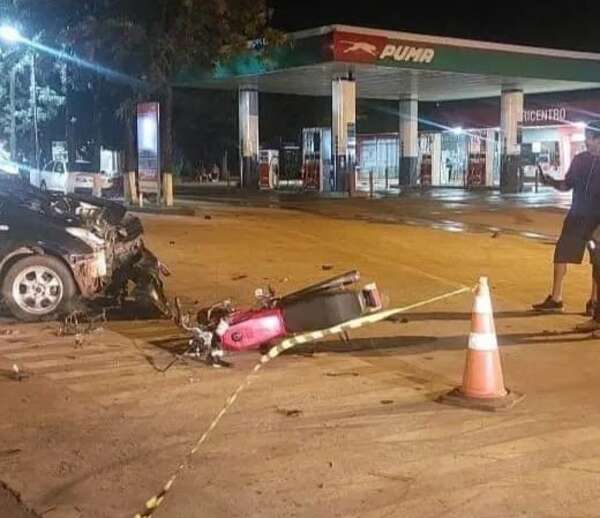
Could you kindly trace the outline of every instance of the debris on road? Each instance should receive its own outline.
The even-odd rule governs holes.
[[[22,451],[21,449],[17,448],[15,449],[11,449],[0,451],[0,458],[4,457],[8,457],[16,455],[21,453]]]
[[[387,319],[387,321],[394,323],[406,324],[409,323],[409,319],[406,317],[400,317],[400,315],[394,315]]]
[[[99,313],[93,316],[88,313],[85,313],[81,311],[76,311],[66,316],[60,324],[57,332],[57,336],[75,336],[76,340],[76,345],[81,345],[79,343],[84,335],[90,334],[94,332],[98,332],[103,330],[103,326],[107,321],[107,317],[106,308]]]
[[[12,369],[12,377],[15,381],[19,381],[19,382],[30,377],[31,373],[26,372],[20,369],[20,368],[17,364],[13,364]]]
[[[83,347],[85,343],[85,339],[82,335],[78,334],[76,335],[75,336],[75,348],[81,348]]]
[[[58,465],[56,471],[58,475],[62,476],[66,476],[70,474],[74,471],[75,467],[74,465],[68,462],[63,460]]]
[[[11,336],[19,333],[18,332],[18,331],[14,329],[11,329],[5,328],[0,330],[0,336]]]
[[[303,411],[299,409],[287,409],[277,408],[276,412],[287,417],[298,417],[302,415]]]
[[[333,269],[334,267],[333,265],[329,264],[323,264],[322,266],[322,270],[325,271],[329,271]]]
[[[359,376],[359,373],[355,372],[326,372],[325,375],[329,377],[355,377]]]
[[[237,281],[242,280],[248,278],[248,276],[244,274],[237,274],[239,275],[234,275],[231,280],[233,281]]]

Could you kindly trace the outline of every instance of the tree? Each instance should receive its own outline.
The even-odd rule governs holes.
[[[129,126],[126,134],[131,136],[132,110],[139,99],[153,99],[162,101],[162,167],[167,171],[171,170],[172,152],[173,76],[184,66],[206,67],[245,48],[247,40],[259,38],[276,41],[278,34],[267,27],[266,8],[262,0],[155,0],[150,7],[148,0],[0,0],[0,12],[8,13],[12,19],[19,19],[30,28],[43,31],[42,37],[49,46],[62,48],[65,52],[104,66],[96,69],[88,66],[68,65],[67,98],[71,98],[71,90],[89,93],[93,107],[93,140],[98,144],[102,118],[108,115],[113,118],[118,106],[120,114]],[[77,109],[69,101],[67,112]],[[111,74],[109,70],[119,70],[121,74]]]
[[[33,156],[32,138],[26,138],[32,135],[34,111],[34,106],[32,102],[31,87],[32,52],[28,49],[18,48],[4,48],[0,55],[0,77],[7,79],[0,84],[0,134],[5,141],[12,141],[13,126],[12,122],[14,109],[14,138],[19,144],[22,154]],[[55,118],[64,102],[64,97],[60,92],[57,86],[59,82],[57,72],[52,63],[46,59],[37,59],[35,63],[36,87],[35,98],[38,123],[43,127],[47,123]],[[14,106],[11,97],[11,83],[14,90]]]
[[[263,1],[241,0],[157,0],[152,14],[148,15],[147,5],[144,1],[134,0],[130,4],[136,6],[131,12],[135,24],[144,35],[144,45],[147,50],[146,77],[153,86],[153,92],[161,100],[162,110],[161,116],[162,124],[162,162],[164,170],[170,171],[172,167],[173,141],[173,93],[172,80],[177,71],[189,66],[206,67],[213,65],[217,59],[226,59],[236,53],[246,49],[248,40],[262,38],[272,42],[278,42],[280,38],[278,33],[269,29],[267,25],[266,6]]]

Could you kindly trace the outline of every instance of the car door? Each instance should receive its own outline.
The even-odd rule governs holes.
[[[0,198],[0,258],[4,258],[9,248],[11,239],[10,232],[11,229],[9,223],[6,213],[4,201]]]
[[[55,163],[53,160],[45,165],[41,172],[40,171],[40,176],[39,180],[40,182],[39,187],[43,190],[52,189],[53,171]]]
[[[53,190],[62,192],[66,194],[67,192],[67,176],[65,168],[64,163],[57,160],[54,165],[53,172],[52,177],[53,175]]]

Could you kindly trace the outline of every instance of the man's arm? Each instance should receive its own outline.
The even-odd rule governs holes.
[[[538,169],[541,179],[541,180],[544,185],[548,185],[560,191],[565,192],[571,190],[572,186],[569,185],[565,179],[559,180],[554,179],[553,177],[549,175],[544,173],[538,164]]]
[[[572,189],[567,184],[565,180],[557,180],[553,178],[549,175],[541,173],[542,182],[544,185],[548,185],[560,191],[566,192]]]

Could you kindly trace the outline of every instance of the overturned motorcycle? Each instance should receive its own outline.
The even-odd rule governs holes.
[[[301,290],[279,297],[271,290],[256,289],[257,307],[249,309],[236,309],[229,299],[200,310],[195,316],[183,313],[179,299],[175,300],[175,322],[183,329],[191,334],[186,355],[202,360],[215,367],[231,366],[223,359],[225,352],[233,352],[258,350],[286,337],[297,334],[329,328],[380,310],[382,306],[382,299],[376,284],[371,283],[358,290],[355,286],[361,277],[358,271],[352,271],[307,287]]]

